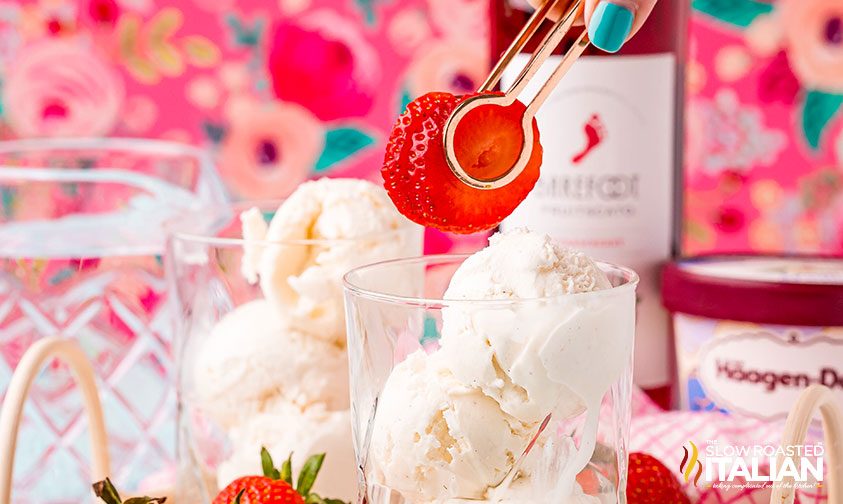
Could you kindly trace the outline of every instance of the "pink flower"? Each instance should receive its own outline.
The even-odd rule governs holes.
[[[109,25],[113,25],[117,20],[120,14],[120,8],[116,1],[117,0],[90,0],[88,7],[88,13],[91,19],[95,22]]]
[[[230,127],[223,141],[219,167],[221,174],[238,195],[248,198],[279,198],[287,195],[308,176],[324,147],[324,131],[319,121],[307,110],[295,104],[280,102],[261,103],[248,99],[240,99],[230,104],[228,108]]]
[[[379,82],[377,70],[380,66],[375,51],[357,30],[355,25],[331,11],[318,11],[299,20],[298,24],[282,23],[275,27],[269,51],[268,68],[275,94],[278,98],[304,106],[324,121],[347,117],[363,116],[370,110]]]
[[[430,46],[421,48],[416,59],[411,64],[408,73],[410,92],[414,97],[432,91],[441,91],[462,94],[475,91],[486,78],[488,71],[488,58],[484,45],[478,41],[462,40],[452,40],[436,43]]]
[[[427,0],[431,20],[439,31],[449,36],[463,38],[470,40],[482,41],[488,38],[488,16],[489,2],[485,0]]]
[[[89,50],[66,40],[50,40],[22,51],[19,58],[7,68],[8,74],[3,91],[3,101],[10,126],[17,135],[24,137],[67,136],[99,136],[108,134],[113,128],[118,118],[124,95],[122,82],[112,69],[98,58]]]
[[[806,87],[829,92],[843,92],[843,3],[833,0],[780,0],[777,5],[781,21],[792,67],[797,76]]]

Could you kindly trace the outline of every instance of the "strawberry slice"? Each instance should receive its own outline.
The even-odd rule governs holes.
[[[387,148],[382,173],[386,190],[400,212],[414,222],[449,232],[466,234],[490,229],[497,225],[519,205],[534,186],[539,176],[542,154],[537,123],[533,120],[534,143],[528,165],[514,181],[501,188],[489,190],[478,189],[462,183],[448,167],[443,145],[443,132],[449,116],[460,103],[476,95],[456,96],[449,93],[436,92],[423,95],[409,104],[406,111],[395,124]],[[509,106],[487,105],[476,108],[465,116],[455,131],[454,146],[457,159],[468,174],[481,179],[494,179],[507,173],[517,161],[524,140],[521,125],[525,107],[520,101]]]

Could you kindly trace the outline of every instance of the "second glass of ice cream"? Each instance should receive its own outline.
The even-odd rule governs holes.
[[[357,474],[352,447],[345,328],[341,279],[353,267],[394,258],[421,255],[422,229],[399,215],[381,187],[362,180],[324,179],[303,184],[285,202],[227,208],[207,232],[197,232],[190,222],[178,223],[169,244],[169,275],[179,311],[180,474],[178,501],[210,503],[217,491],[239,476],[261,474],[260,449],[264,445],[279,463],[292,453],[296,472],[309,454],[328,454],[314,490],[321,495],[355,502],[357,495]]]

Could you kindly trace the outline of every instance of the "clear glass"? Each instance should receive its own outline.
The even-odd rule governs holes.
[[[614,287],[606,290],[529,300],[443,300],[451,276],[466,256],[430,256],[381,263],[354,269],[345,276],[345,288],[354,438],[361,490],[357,503],[389,504],[469,501],[535,503],[625,503],[626,474],[637,275],[630,270],[599,262]]]
[[[114,480],[130,492],[158,473],[167,471],[175,461],[175,393],[171,347],[171,319],[164,308],[166,296],[162,259],[165,243],[164,222],[176,215],[205,212],[226,199],[207,153],[194,148],[168,142],[110,139],[0,141],[0,353],[0,392],[4,391],[23,352],[37,339],[54,335],[78,340],[97,370],[108,430]],[[91,499],[87,421],[67,367],[57,364],[46,368],[34,384],[21,428],[15,471],[14,502],[19,503],[87,502]]]
[[[179,316],[179,472],[176,502],[209,503],[220,489],[241,475],[261,474],[260,447],[265,446],[279,465],[293,452],[293,468],[298,471],[307,455],[323,452],[328,454],[314,490],[324,497],[352,499],[358,494],[351,435],[342,275],[355,266],[397,257],[422,254],[422,229],[414,225],[381,234],[343,240],[243,241],[240,214],[254,205],[246,203],[225,210],[207,233],[176,231],[169,241],[166,264]],[[261,264],[268,262],[282,274],[267,274],[259,278],[278,278],[286,296],[249,279],[244,266],[258,250]],[[257,203],[265,219],[270,221],[279,203]],[[179,227],[191,229],[189,221]]]

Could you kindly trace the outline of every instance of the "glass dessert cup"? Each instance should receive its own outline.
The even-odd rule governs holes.
[[[200,214],[225,201],[223,186],[206,151],[170,142],[120,139],[68,139],[0,142],[0,351],[0,395],[26,349],[44,337],[76,339],[95,369],[106,420],[114,480],[130,494],[156,474],[167,471],[175,461],[176,408],[170,325],[161,257],[165,246],[164,222],[175,215]],[[81,397],[68,367],[56,362],[40,372],[32,390],[21,427],[15,471],[14,494],[16,502],[83,502],[90,497],[88,426]]]
[[[269,222],[281,202],[241,203],[222,210],[209,229],[196,228],[188,221],[175,224],[168,245],[166,264],[178,316],[177,338],[179,370],[179,471],[176,502],[210,503],[219,490],[239,476],[261,474],[260,448],[266,446],[278,466],[292,453],[294,472],[298,472],[303,461],[312,454],[327,453],[314,490],[325,497],[350,499],[358,493],[351,438],[342,274],[361,263],[421,253],[422,228],[413,226],[351,239],[328,240],[312,239],[282,241],[242,239],[240,214],[257,206]],[[244,267],[255,253],[272,254],[280,269],[291,268],[286,274],[314,287],[281,310]],[[321,254],[325,261],[314,259]]]
[[[354,439],[361,489],[357,503],[502,502],[535,503],[625,503],[626,474],[637,275],[630,270],[604,263],[596,263],[612,283],[609,289],[535,299],[443,300],[451,275],[467,256],[431,256],[385,262],[354,269],[344,277]]]

